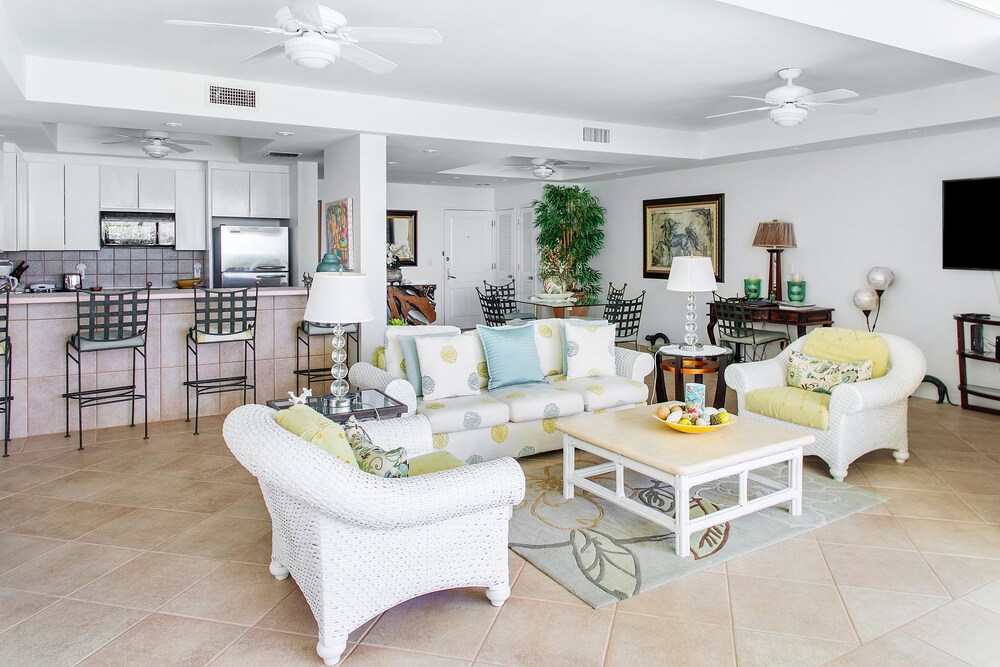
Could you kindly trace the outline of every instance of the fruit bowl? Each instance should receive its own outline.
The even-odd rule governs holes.
[[[651,415],[657,420],[672,429],[684,433],[693,433],[695,434],[718,430],[719,429],[728,426],[733,423],[734,418],[730,416],[730,421],[726,423],[715,425],[702,426],[692,425],[685,425],[668,422],[660,419],[654,415]]]
[[[179,279],[174,281],[177,287],[181,289],[190,289],[202,282],[203,279],[199,278],[192,278],[190,279]]]
[[[711,407],[706,407],[701,411],[694,409],[685,411],[683,403],[671,402],[660,406],[650,415],[672,429],[684,433],[701,433],[716,430],[728,425],[734,421],[734,417],[724,409],[717,410]],[[714,419],[716,412],[726,420],[722,423],[697,425],[693,423],[678,423],[678,417],[698,421]]]

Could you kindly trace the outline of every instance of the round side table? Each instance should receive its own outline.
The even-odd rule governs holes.
[[[711,345],[705,345],[696,350],[685,350],[679,345],[668,345],[660,348],[657,352],[657,375],[655,380],[656,402],[664,402],[668,400],[664,372],[674,372],[675,400],[683,400],[685,376],[695,376],[696,380],[704,385],[704,375],[714,373],[718,374],[714,403],[715,407],[724,406],[727,387],[725,381],[725,369],[732,351],[728,348]]]

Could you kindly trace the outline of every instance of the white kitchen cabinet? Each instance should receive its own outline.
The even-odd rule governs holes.
[[[245,170],[212,169],[212,216],[241,217],[247,218],[251,216],[250,195],[250,172]]]
[[[207,235],[205,196],[206,192],[205,173],[198,171],[176,171],[175,184],[176,201],[175,218],[175,246],[177,250],[205,250]]]
[[[175,211],[175,173],[174,169],[154,168],[140,168],[138,172],[138,210]]]
[[[17,223],[17,175],[18,163],[16,154],[12,152],[0,152],[0,250],[18,250]]]
[[[27,242],[22,249],[29,250],[65,250],[64,213],[64,165],[58,163],[36,162],[27,162]]]
[[[67,250],[100,250],[100,169],[97,165],[83,164],[66,164],[64,175],[64,241],[63,248]]]
[[[284,173],[250,171],[250,216],[257,218],[289,218],[289,194],[288,175]]]
[[[139,209],[139,168],[130,167],[105,165],[100,167],[100,209],[105,210],[127,210],[134,211]]]

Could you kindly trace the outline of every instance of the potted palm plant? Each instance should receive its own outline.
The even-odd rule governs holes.
[[[598,255],[604,243],[605,210],[597,198],[586,187],[545,184],[542,199],[533,202],[535,217],[535,227],[539,230],[537,242],[542,258],[540,274],[544,281],[548,268],[553,269],[550,273],[564,283],[565,291],[580,292],[590,296],[597,296],[601,291],[602,275],[590,266],[589,262]]]

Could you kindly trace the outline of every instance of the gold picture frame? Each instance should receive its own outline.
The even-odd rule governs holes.
[[[724,282],[724,193],[704,195],[643,200],[643,278],[668,279],[670,272],[670,265],[674,256],[706,256],[711,258],[717,282]]]

